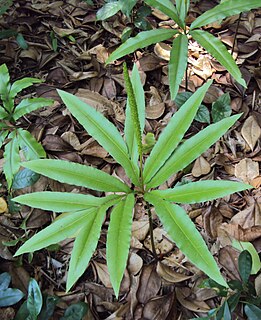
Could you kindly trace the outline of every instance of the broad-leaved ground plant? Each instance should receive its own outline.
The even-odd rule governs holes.
[[[169,0],[144,0],[146,4],[158,9],[176,22],[178,28],[174,29],[170,28],[168,29],[162,28],[141,32],[136,36],[127,40],[108,57],[107,64],[113,61],[129,54],[137,50],[162,41],[173,39],[168,70],[168,74],[171,97],[174,100],[178,92],[179,87],[187,67],[188,53],[188,39],[190,36],[194,39],[212,55],[233,77],[238,83],[245,87],[247,86],[236,63],[233,58],[224,45],[220,40],[209,32],[199,28],[221,20],[227,17],[241,13],[261,6],[260,0],[228,0],[224,1],[218,5],[202,14],[191,24],[189,28],[186,25],[186,17],[190,4],[190,0],[177,0],[175,5]]]
[[[12,186],[14,175],[19,171],[20,165],[20,156],[19,151],[21,149],[26,160],[32,160],[44,157],[46,156],[44,149],[31,134],[30,132],[19,127],[17,123],[19,119],[26,114],[39,108],[53,104],[53,100],[42,98],[28,98],[24,99],[17,105],[15,105],[15,99],[18,93],[24,89],[30,87],[32,84],[41,82],[41,80],[33,78],[25,78],[15,81],[12,85],[10,82],[10,77],[7,66],[4,64],[0,66],[0,97],[2,102],[2,106],[0,106],[0,148],[6,140],[5,146],[3,170],[6,178],[9,191]]]
[[[227,286],[212,255],[194,224],[180,204],[187,204],[208,201],[250,188],[247,184],[228,181],[215,181],[209,180],[193,182],[165,190],[156,189],[173,175],[186,167],[214,143],[239,119],[240,115],[231,116],[207,127],[186,141],[182,140],[194,118],[211,81],[202,86],[174,115],[159,137],[146,161],[143,155],[142,138],[145,122],[145,103],[143,90],[137,67],[134,66],[130,80],[126,65],[124,65],[124,75],[128,97],[127,104],[125,127],[125,140],[115,126],[100,113],[71,94],[58,90],[59,95],[74,117],[79,121],[89,134],[95,138],[124,169],[132,183],[132,187],[119,179],[93,167],[60,160],[43,159],[24,162],[23,166],[60,182],[81,186],[91,189],[111,193],[100,198],[90,195],[74,193],[48,192],[37,192],[16,197],[13,200],[21,204],[62,213],[52,224],[35,235],[21,246],[15,256],[34,251],[74,236],[75,240],[70,261],[67,282],[67,292],[84,272],[96,248],[106,213],[110,207],[110,221],[107,236],[106,252],[107,262],[111,282],[116,296],[119,295],[120,285],[127,262],[130,244],[133,213],[136,199],[143,199],[145,205],[149,207],[153,206],[169,236],[189,259],[193,263],[219,284]],[[152,221],[151,210],[148,210],[150,221]]]

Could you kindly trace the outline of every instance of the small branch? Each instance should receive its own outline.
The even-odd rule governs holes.
[[[239,26],[241,21],[242,13],[239,14],[239,19],[238,19],[236,27],[235,34],[233,42],[232,50],[231,55],[233,56],[234,51],[235,47],[236,40],[238,32]]]
[[[153,225],[152,212],[151,212],[149,203],[147,203],[148,210],[149,222],[149,231],[151,240],[152,252],[156,262],[158,261],[158,257],[156,252],[154,240],[153,231]]]

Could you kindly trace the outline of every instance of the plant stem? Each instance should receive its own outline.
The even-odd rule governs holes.
[[[152,213],[150,209],[150,205],[151,204],[147,203],[148,212],[149,220],[149,230],[151,241],[152,251],[154,258],[156,262],[158,261],[158,257],[156,251],[154,240],[153,231],[153,224]]]
[[[188,91],[188,65],[187,63],[185,74],[185,90]]]
[[[233,42],[232,50],[231,55],[233,56],[234,51],[235,47],[236,39],[240,23],[242,15],[242,13],[239,14],[239,19],[238,19],[236,27],[235,34]]]

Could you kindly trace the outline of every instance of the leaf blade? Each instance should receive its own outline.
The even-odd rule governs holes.
[[[179,15],[177,10],[173,3],[171,1],[167,0],[145,0],[145,3],[155,8],[156,8],[168,16],[176,22],[179,26],[183,28],[185,27],[185,23]]]
[[[155,43],[166,40],[170,38],[179,32],[177,30],[161,29],[157,29],[155,30],[143,31],[141,32],[136,36],[127,40],[114,51],[109,57],[106,62],[106,64],[111,63],[111,62],[129,54],[137,50],[137,49],[141,49]]]
[[[75,96],[64,91],[57,90],[60,96],[67,107],[76,119],[81,123],[88,133],[94,137],[112,156],[116,161],[122,165],[128,175],[135,184],[139,185],[138,173],[136,169],[133,165],[129,158],[128,153],[127,147],[124,141],[119,132],[114,125],[101,114],[93,108],[85,103]]]
[[[227,50],[224,44],[217,38],[208,32],[207,31],[199,30],[194,30],[190,32],[190,33],[194,39],[212,55],[220,64],[226,68],[228,72],[232,75],[235,80],[244,87],[246,87],[246,85],[245,81],[242,77],[242,75],[236,63],[233,58]]]
[[[19,128],[17,131],[19,144],[24,153],[25,156],[27,160],[33,160],[46,157],[46,154],[44,149],[41,144],[37,142],[37,141],[31,134],[31,133],[26,130]]]
[[[258,0],[250,0],[246,1],[236,0],[228,0],[224,2],[207,11],[198,17],[191,25],[191,29],[199,28],[200,27],[209,24],[213,22],[218,21],[230,16],[238,14],[242,12],[251,10],[252,9],[260,7],[260,1]]]
[[[184,34],[180,34],[180,35],[176,37],[173,41],[172,47],[170,55],[169,70],[168,78],[169,78],[170,91],[171,95],[171,99],[174,100],[178,92],[179,86],[186,70],[187,64],[188,43],[188,39],[186,35]]]
[[[100,170],[87,166],[76,163],[64,161],[64,160],[41,159],[39,160],[33,160],[28,162],[24,162],[22,165],[27,168],[38,173],[49,177],[60,182],[65,183],[86,187],[91,189],[100,191],[117,192],[130,192],[130,188],[118,179]]]
[[[188,257],[190,261],[214,280],[223,286],[228,287],[220,272],[215,260],[209,251],[203,239],[184,209],[179,206],[157,198],[151,194],[147,194],[144,198],[154,206],[156,211],[168,234],[184,254]]]
[[[126,266],[127,262],[130,244],[131,236],[132,216],[134,205],[135,198],[133,194],[129,194],[126,198],[117,204],[113,209],[111,213],[110,222],[108,231],[106,248],[107,264],[111,282],[117,299],[118,297],[120,286]]]
[[[212,82],[210,81],[205,84],[190,97],[175,114],[171,119],[169,123],[160,136],[157,142],[153,148],[150,155],[145,163],[144,170],[144,180],[147,184],[151,179],[157,172],[166,162],[180,142],[192,122],[203,99],[205,94]],[[175,133],[175,138],[173,137]]]
[[[16,121],[21,117],[26,114],[36,110],[40,108],[49,106],[53,104],[53,100],[44,98],[29,98],[27,99],[23,99],[16,107],[13,115],[13,119]]]
[[[204,181],[193,182],[180,186],[174,187],[173,189],[161,190],[157,190],[151,191],[151,194],[158,196],[167,201],[172,201],[178,203],[183,203],[192,204],[202,202],[209,201],[226,196],[230,194],[252,188],[252,186],[244,183],[234,182],[230,181],[216,180],[202,180]]]
[[[166,161],[164,165],[149,182],[147,185],[147,188],[155,187],[166,181],[169,177],[180,170],[184,168],[193,161],[200,155],[204,152],[224,134],[241,116],[241,114],[238,114],[224,119],[214,124],[208,126],[208,127],[201,131],[191,138],[187,140],[180,146],[177,149],[170,158]]]
[[[30,78],[26,77],[16,81],[11,85],[10,93],[10,97],[14,98],[16,95],[24,89],[31,86],[36,83],[41,83],[42,81],[42,80],[34,78]]]

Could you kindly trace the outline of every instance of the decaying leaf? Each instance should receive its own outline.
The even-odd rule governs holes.
[[[2,197],[0,197],[0,213],[3,213],[7,211],[7,204],[4,198]]]
[[[246,141],[250,147],[252,151],[253,151],[256,144],[261,134],[261,130],[257,122],[253,116],[251,116],[247,118],[243,125],[242,130],[241,128],[241,133],[243,137]]]
[[[167,282],[170,283],[176,283],[184,281],[190,279],[192,276],[175,271],[174,269],[160,262],[158,262],[157,267],[157,272],[161,277],[163,279]]]
[[[211,166],[207,160],[202,156],[198,157],[200,158],[197,158],[194,164],[192,171],[192,175],[195,177],[200,177],[200,176],[208,174],[211,170]]]
[[[252,180],[259,175],[259,166],[258,162],[251,160],[253,159],[246,158],[244,159],[242,159],[239,163],[235,165],[235,176],[240,179],[241,179],[246,183],[251,183]]]

